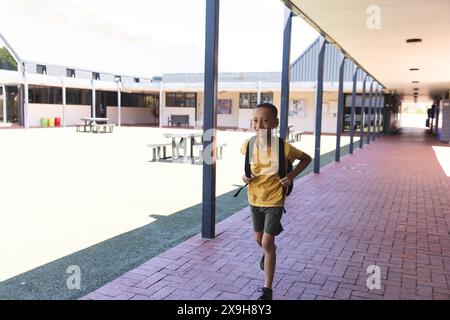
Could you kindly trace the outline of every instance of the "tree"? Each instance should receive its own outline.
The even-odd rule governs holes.
[[[0,69],[8,70],[12,70],[16,71],[18,70],[17,63],[13,57],[11,55],[8,50],[4,47],[0,48]]]

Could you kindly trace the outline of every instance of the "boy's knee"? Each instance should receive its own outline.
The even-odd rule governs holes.
[[[270,251],[274,249],[275,247],[274,243],[274,239],[272,238],[265,238],[265,236],[262,240],[262,246],[265,251]]]
[[[255,240],[261,247],[262,245],[263,232],[255,232],[254,235]]]

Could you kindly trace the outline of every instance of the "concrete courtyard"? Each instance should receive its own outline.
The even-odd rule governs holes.
[[[0,149],[2,155],[0,161],[0,252],[0,282],[119,235],[152,223],[156,216],[168,216],[201,202],[202,165],[174,163],[150,162],[151,153],[146,144],[166,141],[162,133],[186,129],[175,129],[139,127],[120,127],[112,134],[77,133],[73,127],[60,128],[0,130]],[[250,136],[251,132],[219,131],[218,142],[228,144],[224,151],[224,159],[217,162],[217,196],[235,189],[242,184],[243,158],[239,152],[242,141]],[[304,135],[301,141],[293,144],[313,156],[314,140],[313,135]],[[335,148],[335,136],[322,136],[322,154],[329,152]],[[343,137],[342,145],[348,144],[348,137]]]

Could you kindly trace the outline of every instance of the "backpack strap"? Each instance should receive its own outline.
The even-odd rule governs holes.
[[[253,155],[253,149],[256,138],[256,136],[254,136],[250,138],[246,148],[245,161],[244,169],[246,177],[250,178],[252,174],[251,173],[251,169],[250,160]],[[237,191],[233,196],[233,197],[237,197],[243,188],[245,188],[248,184],[247,182],[244,186],[240,187]]]

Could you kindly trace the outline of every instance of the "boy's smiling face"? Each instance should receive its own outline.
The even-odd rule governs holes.
[[[260,108],[256,108],[253,112],[252,123],[252,128],[255,132],[259,133],[259,130],[262,129],[267,130],[268,134],[270,133],[272,129],[277,128],[279,124],[279,120],[275,117],[271,109],[267,107],[258,107]]]

